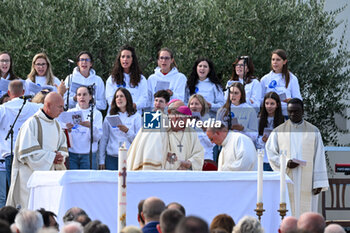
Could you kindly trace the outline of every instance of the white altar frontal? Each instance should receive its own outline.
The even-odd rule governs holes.
[[[178,202],[185,207],[187,216],[192,215],[198,216],[206,220],[209,224],[216,215],[223,213],[230,214],[236,223],[245,215],[249,215],[257,217],[255,211],[257,199],[257,172],[217,172],[161,171],[128,171],[127,176],[127,209],[126,224],[138,226],[137,217],[139,201],[151,196],[159,197],[167,204],[171,202]],[[76,206],[84,209],[92,220],[99,220],[108,225],[112,233],[117,233],[118,195],[118,171],[67,170],[69,171],[35,171],[27,183],[30,190],[29,209],[35,210],[40,208],[44,208],[57,214],[57,218],[61,228],[63,226],[62,217],[69,208]],[[278,212],[279,206],[279,182],[280,176],[278,172],[264,172],[263,193],[264,212],[261,221],[266,232],[277,232],[281,219]],[[289,209],[289,201],[287,197],[287,208]]]

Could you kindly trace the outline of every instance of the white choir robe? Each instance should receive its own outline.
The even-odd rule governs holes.
[[[180,165],[180,161],[184,161],[189,160],[192,164],[192,170],[201,170],[204,162],[204,150],[200,143],[196,132],[190,128],[186,128],[184,132],[180,131],[176,133],[169,129],[162,129],[162,131],[151,130],[147,131],[140,130],[134,140],[128,151],[128,157],[127,164],[128,170],[176,170]],[[170,164],[167,160],[167,156],[168,152],[175,153],[178,159],[174,164]]]
[[[254,144],[251,139],[247,136],[243,134],[235,132],[229,131],[226,137],[222,143],[222,149],[219,155],[218,166],[218,171],[255,171],[257,168],[257,157],[256,150]]]
[[[64,161],[60,164],[54,164],[53,162],[56,156],[56,151],[60,152],[64,158],[68,155],[66,140],[66,137],[61,129],[59,123],[55,120],[48,119],[40,109],[35,115],[27,120],[22,126],[17,138],[16,143],[12,167],[11,182],[7,201],[6,205],[10,205],[15,207],[18,205],[25,209],[28,207],[29,194],[29,190],[27,187],[27,183],[29,178],[34,171],[44,171],[53,170],[63,165]],[[40,123],[37,123],[37,118]]]
[[[318,199],[318,195],[313,195],[311,190],[318,188],[322,188],[322,192],[328,190],[328,180],[324,149],[321,134],[317,128],[305,120],[300,124],[294,124],[289,120],[283,124],[275,128],[270,135],[266,144],[266,151],[271,166],[274,171],[279,171],[280,165],[280,155],[283,149],[285,150],[287,155],[286,162],[290,159],[295,158],[301,160],[306,160],[306,166],[298,166],[297,168],[291,169],[287,168],[286,172],[292,180],[294,184],[288,184],[288,189],[292,211],[292,215],[298,218],[303,213],[311,211],[317,212]]]

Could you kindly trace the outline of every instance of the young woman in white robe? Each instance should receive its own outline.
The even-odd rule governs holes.
[[[99,151],[100,159],[99,163],[101,169],[118,170],[118,154],[119,146],[124,142],[127,149],[128,149],[141,127],[141,115],[134,109],[133,104],[132,97],[129,91],[126,88],[120,87],[116,91],[112,100],[109,115],[117,115],[123,124],[113,127],[108,120],[108,115],[105,119],[103,125],[103,135],[100,142],[100,146]]]
[[[114,96],[115,92],[119,87],[123,87],[127,89],[131,94],[133,99],[134,105],[138,111],[138,113],[142,114],[142,110],[149,106],[147,80],[142,74],[142,72],[139,66],[138,59],[134,48],[128,45],[123,45],[120,49],[115,61],[111,74],[106,83],[106,98],[109,106],[110,106]]]
[[[254,142],[258,135],[258,131],[257,116],[256,112],[253,107],[246,103],[245,91],[243,85],[239,82],[234,82],[229,88],[229,94],[226,102],[224,106],[218,110],[216,119],[221,121],[231,130],[243,133],[250,137]]]
[[[265,95],[262,106],[261,106],[259,122],[259,135],[257,139],[256,144],[257,149],[264,149],[265,152],[263,161],[264,171],[273,171],[269,163],[266,153],[265,145],[269,137],[269,133],[275,128],[284,122],[284,118],[282,113],[281,102],[279,97],[277,93],[273,92],[270,92]]]
[[[93,101],[91,88],[82,86],[77,89],[77,96],[76,98],[78,103],[76,108],[70,109],[69,112],[76,111],[82,111],[83,119],[79,124],[74,125],[70,123],[66,125],[71,137],[71,146],[69,149],[69,169],[90,169],[90,159],[91,127],[90,117],[91,113],[91,108],[90,103]],[[102,124],[103,118],[101,112],[94,107],[93,112],[93,129],[92,152],[92,169],[97,169],[97,162],[96,158],[98,147],[98,143],[102,136]]]
[[[300,89],[297,77],[288,70],[288,63],[287,56],[285,51],[281,49],[277,49],[272,52],[271,61],[271,72],[262,77],[261,82],[260,80],[262,91],[262,99],[267,92],[273,91],[277,93],[280,97],[282,105],[282,112],[284,116],[287,116],[287,104],[290,99],[295,98],[302,100]]]
[[[236,58],[232,65],[232,74],[226,85],[226,89],[227,89],[235,82],[241,82],[244,86],[246,97],[246,103],[253,107],[256,110],[257,114],[260,108],[261,100],[261,86],[259,81],[254,75],[254,65],[251,57],[247,56],[241,56]],[[228,96],[228,90],[226,90],[225,93],[225,100]]]
[[[45,53],[41,53],[37,54],[33,57],[31,70],[27,77],[25,90],[26,90],[25,95],[35,94],[30,92],[29,87],[31,82],[39,86],[44,87],[42,86],[47,86],[54,91],[59,93],[63,96],[66,90],[65,85],[63,81],[61,82],[58,78],[54,76],[52,69],[51,63],[48,57]]]
[[[185,91],[187,79],[185,75],[179,72],[176,65],[173,53],[169,48],[163,48],[158,52],[157,57],[158,66],[155,70],[155,73],[150,76],[147,81],[148,83],[148,87],[149,97],[151,105],[151,108],[153,108],[154,97],[153,97],[156,92],[162,89],[164,89],[168,91],[170,95],[170,100],[174,99],[178,99],[184,102],[185,96]]]
[[[0,52],[0,79],[13,80],[18,79],[13,70],[13,62],[11,56],[9,52],[3,51],[4,52]],[[1,91],[0,89],[0,97],[1,97],[8,92],[6,91]]]
[[[185,102],[189,103],[189,97],[195,94],[199,94],[204,97],[204,98],[207,103],[209,110],[209,115],[215,118],[217,110],[223,105],[225,101],[221,82],[216,74],[213,62],[206,58],[198,58],[195,62],[190,75],[187,81],[186,96]]]

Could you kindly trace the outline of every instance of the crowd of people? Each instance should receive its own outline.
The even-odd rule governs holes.
[[[87,51],[83,51],[78,54],[74,71],[63,80],[59,80],[53,73],[50,61],[46,54],[40,53],[34,56],[31,70],[26,80],[17,77],[14,72],[11,56],[8,52],[0,52],[0,93],[1,97],[0,114],[0,148],[1,152],[0,165],[0,206],[5,206],[7,185],[10,191],[7,200],[8,205],[27,207],[29,192],[26,183],[30,175],[36,170],[91,169],[118,170],[118,149],[122,145],[128,149],[127,165],[129,170],[205,170],[213,164],[213,170],[224,171],[254,171],[257,167],[257,149],[264,149],[264,171],[280,170],[280,156],[283,152],[287,157],[287,173],[296,185],[289,187],[293,215],[297,217],[316,208],[318,194],[328,188],[328,182],[323,145],[320,133],[317,128],[303,119],[304,108],[297,77],[289,71],[286,52],[280,48],[271,52],[271,71],[260,79],[254,76],[254,64],[250,56],[240,56],[232,63],[232,75],[224,87],[216,73],[213,62],[205,57],[197,59],[188,78],[178,70],[173,52],[168,48],[162,48],[157,55],[157,66],[151,76],[147,79],[142,75],[135,49],[128,44],[120,48],[106,84],[93,68],[94,62],[93,55]],[[145,130],[145,118],[150,112],[152,117],[149,123],[155,124],[154,120],[162,119],[170,125],[159,130]],[[11,131],[16,115],[20,112],[20,117]],[[8,132],[13,135],[12,139],[7,139]],[[104,120],[102,112],[108,109]],[[190,127],[186,127],[188,122],[195,123]],[[203,122],[210,122],[206,126]]]
[[[262,233],[266,232],[257,218],[253,216],[245,216],[240,219],[235,221],[231,216],[224,213],[216,215],[209,224],[203,219],[197,216],[191,215],[186,215],[186,208],[177,202],[172,202],[167,205],[160,199],[156,197],[151,197],[140,201],[137,207],[138,211],[136,218],[139,224],[138,226],[128,225],[118,231],[122,233]],[[67,210],[62,218],[63,226],[59,226],[56,214],[42,208],[36,211],[22,209],[22,211],[10,206],[5,206],[0,209],[0,232],[5,233],[88,233],[110,233],[109,227],[98,219],[92,220],[84,210],[78,207],[73,207]],[[327,227],[323,216],[317,213],[311,212],[306,212],[298,218],[291,216],[285,217],[281,222],[278,231],[280,233],[345,233],[345,231],[339,224],[329,224]]]

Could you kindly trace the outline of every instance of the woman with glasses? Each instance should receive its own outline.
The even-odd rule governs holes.
[[[154,95],[157,91],[161,90],[165,90],[169,92],[170,96],[170,101],[173,99],[178,99],[184,101],[186,84],[187,80],[186,76],[178,71],[174,58],[173,53],[169,48],[163,48],[158,52],[157,57],[158,66],[155,70],[155,73],[151,75],[148,79],[148,89],[150,102],[153,108],[154,99]]]
[[[12,59],[10,53],[3,51],[4,52],[0,52],[0,73],[1,71],[0,79],[13,80],[18,79],[18,77],[14,74],[13,69]],[[1,91],[0,89],[0,97],[7,93],[6,91]]]
[[[252,60],[250,56],[238,56],[232,65],[232,74],[229,81],[227,82],[226,86],[225,99],[228,95],[228,87],[235,82],[239,82],[243,84],[246,96],[246,103],[254,108],[258,113],[262,97],[261,96],[261,86],[259,82],[254,75],[254,65]]]
[[[32,65],[31,70],[27,77],[26,84],[26,95],[31,94],[30,89],[30,82],[47,89],[52,89],[52,91],[58,92],[63,96],[66,89],[63,81],[61,82],[58,78],[54,76],[52,69],[51,63],[48,57],[45,53],[40,53],[35,55],[32,61]]]
[[[263,99],[265,94],[272,91],[276,92],[279,96],[281,101],[282,107],[282,112],[284,116],[287,116],[287,105],[288,101],[292,98],[297,98],[302,100],[300,89],[297,77],[288,70],[288,64],[287,55],[285,51],[281,49],[277,49],[272,52],[271,59],[271,72],[262,77],[261,81],[262,93],[262,97]]]
[[[106,110],[105,90],[105,86],[103,81],[101,77],[97,75],[94,69],[93,70],[93,65],[94,61],[91,52],[83,51],[78,54],[77,59],[77,67],[74,68],[73,73],[66,78],[65,83],[67,90],[65,94],[65,106],[69,101],[68,108],[74,108],[77,104],[75,96],[76,95],[76,91],[79,86],[84,86],[88,87],[89,86],[93,87],[94,91],[93,96],[96,101],[96,106],[98,110]],[[68,91],[69,93],[69,99],[67,100]]]
[[[244,86],[239,82],[234,82],[229,88],[229,94],[226,102],[224,106],[218,110],[216,119],[221,121],[230,129],[245,134],[251,138],[255,142],[258,135],[258,125],[257,116],[256,112],[253,107],[246,103],[246,100]]]
[[[223,106],[224,102],[224,96],[221,83],[215,71],[213,62],[206,58],[198,58],[195,62],[190,75],[187,81],[186,96],[186,103],[189,97],[195,94],[199,94],[204,97],[204,98],[207,103],[209,109],[209,113],[211,117],[215,117],[218,109]]]
[[[131,94],[133,99],[134,105],[138,111],[138,113],[142,114],[142,110],[148,107],[148,89],[147,82],[146,78],[142,74],[142,72],[139,66],[138,59],[134,48],[128,45],[123,45],[120,49],[115,61],[110,77],[106,80],[106,98],[110,107],[114,96],[115,92],[119,87],[123,87],[127,89]]]

